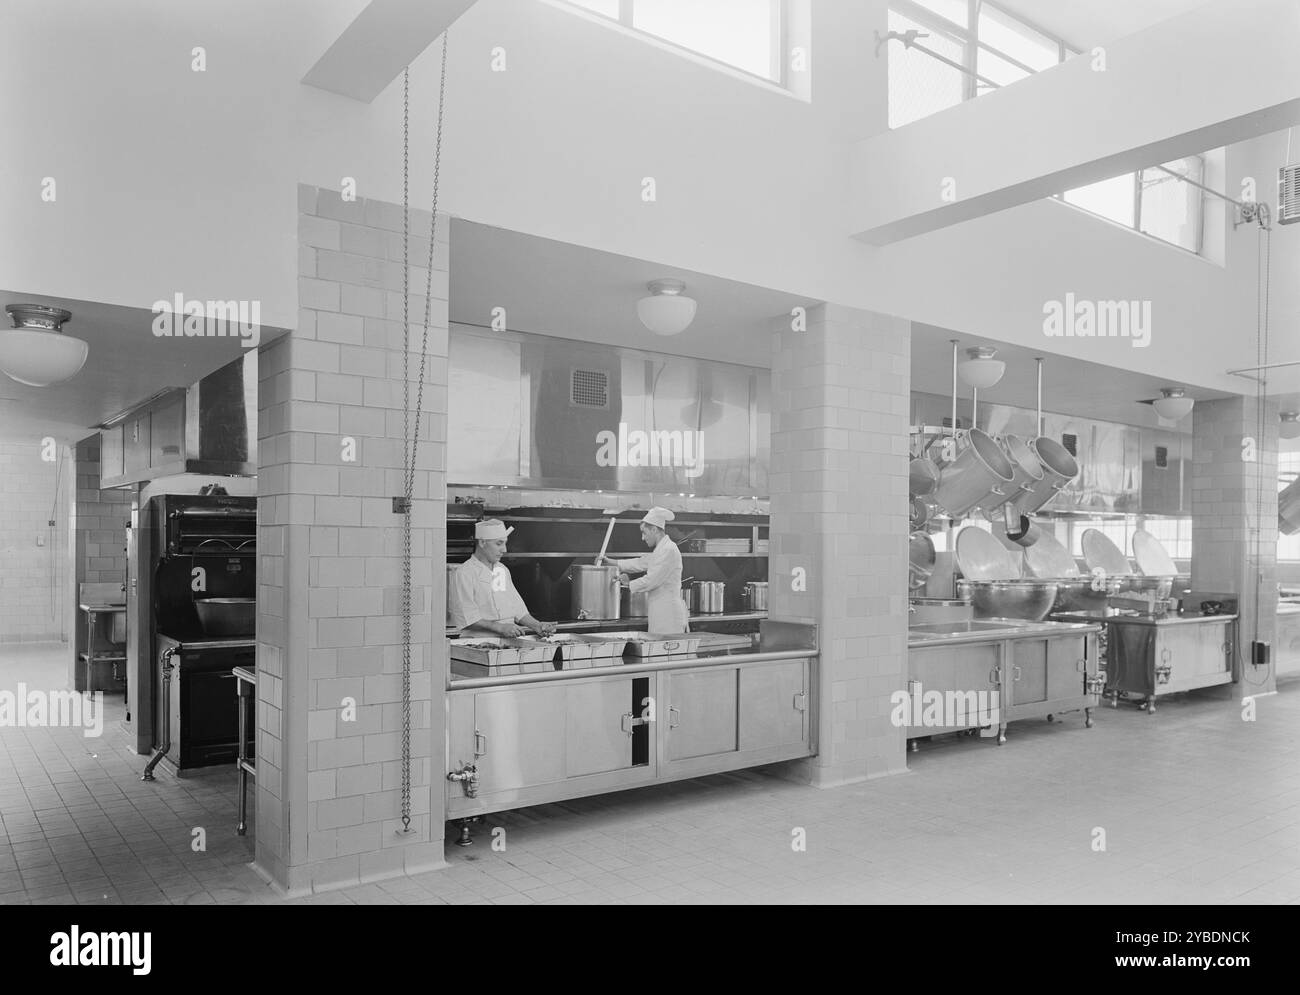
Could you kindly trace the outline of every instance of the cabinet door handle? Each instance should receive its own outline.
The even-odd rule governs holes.
[[[1021,667],[1017,665],[1013,665],[1013,682],[1018,682],[1021,678]]]
[[[669,728],[675,728],[679,725],[680,713],[676,706],[669,705]]]
[[[1001,667],[995,667],[990,671],[989,682],[994,685],[999,685],[1001,682]]]
[[[793,695],[793,706],[796,711],[802,712],[806,711],[806,691],[800,690]]]
[[[487,743],[486,736],[476,729],[474,735],[475,740],[474,753],[476,759],[487,755],[487,751],[486,747]]]

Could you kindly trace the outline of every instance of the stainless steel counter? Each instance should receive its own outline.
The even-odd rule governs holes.
[[[1211,615],[1198,612],[1148,614],[1139,612],[1110,609],[1095,611],[1075,611],[1055,613],[1050,618],[1065,622],[1092,622],[1123,625],[1160,626],[1186,625],[1237,620],[1238,615],[1229,613]]]
[[[604,630],[630,630],[645,631],[649,625],[646,617],[633,617],[621,619],[569,621],[557,622],[557,631],[568,632],[598,632]],[[695,614],[688,616],[688,622],[692,625],[703,625],[711,622],[722,623],[761,621],[768,618],[767,611],[749,612]],[[448,637],[452,637],[462,631],[452,626],[447,626],[444,633]]]
[[[448,688],[446,799],[448,818],[453,819],[811,756],[817,752],[816,729],[818,651],[815,627],[765,621],[760,651],[750,649],[751,640],[717,634],[691,656],[627,657],[617,665],[452,681]]]
[[[1228,613],[1212,615],[1196,612],[1152,614],[1109,609],[1061,613],[1051,617],[1069,621],[1092,621],[1105,625],[1104,650],[1107,678],[1105,691],[1116,708],[1121,697],[1135,696],[1139,706],[1154,715],[1157,696],[1235,682],[1237,678],[1236,629],[1237,614]]]
[[[1080,634],[1100,631],[1101,626],[1091,620],[1069,621],[1043,621],[1039,622],[1017,619],[980,619],[951,622],[920,623],[909,627],[908,649],[930,646],[996,642],[1056,635]]]
[[[1083,710],[1086,726],[1092,727],[1091,709],[1097,705],[1102,687],[1097,642],[1103,626],[1095,622],[1043,622],[999,618],[922,623],[909,628],[908,651],[908,681],[903,714],[911,747],[915,752],[920,738],[946,733],[981,730],[981,736],[996,735],[999,745],[1005,742],[1008,722],[1041,716],[1053,721],[1058,714]],[[935,702],[942,706],[932,713]]]

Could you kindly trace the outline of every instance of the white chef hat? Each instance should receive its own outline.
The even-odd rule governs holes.
[[[656,506],[649,510],[642,520],[642,522],[655,526],[661,529],[666,529],[667,523],[673,520],[675,516],[671,510]]]
[[[505,527],[502,521],[495,519],[486,519],[475,524],[475,540],[484,539],[491,540],[507,538],[515,529]]]

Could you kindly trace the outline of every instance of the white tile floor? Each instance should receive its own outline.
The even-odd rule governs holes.
[[[834,790],[816,790],[753,771],[505,813],[476,828],[473,847],[447,847],[447,870],[283,902],[247,867],[252,843],[234,835],[234,773],[217,770],[179,781],[165,774],[151,785],[137,779],[145,761],[125,748],[119,697],[110,701],[104,737],[86,740],[77,730],[0,728],[0,904],[90,903],[322,903],[391,904],[956,902],[961,903],[1300,903],[1300,683],[1259,701],[1257,722],[1242,722],[1238,705],[1220,698],[1185,696],[1163,699],[1156,715],[1104,708],[1090,731],[1075,714],[1053,725],[1036,720],[1011,725],[1007,746],[969,737],[933,743],[910,757],[911,773]],[[63,686],[62,647],[0,647],[0,688]],[[206,852],[190,847],[195,827],[206,829]],[[806,851],[791,848],[795,829],[806,831]],[[492,828],[504,829],[504,851],[493,849]],[[1097,829],[1105,832],[1105,851],[1092,849]]]

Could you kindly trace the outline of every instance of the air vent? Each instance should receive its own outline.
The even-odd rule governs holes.
[[[1077,436],[1073,434],[1063,434],[1062,439],[1062,444],[1071,456],[1078,457]]]
[[[1279,203],[1278,217],[1279,223],[1286,224],[1300,222],[1300,164],[1293,164],[1279,168],[1278,199]]]
[[[607,372],[578,369],[573,369],[571,375],[570,404],[577,407],[604,409],[609,407],[609,376]]]
[[[1168,469],[1168,451],[1167,447],[1161,446],[1155,446],[1155,467],[1161,469]]]

